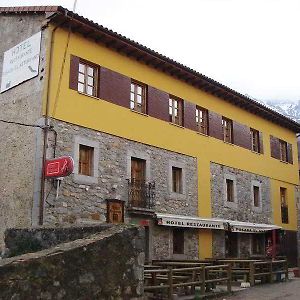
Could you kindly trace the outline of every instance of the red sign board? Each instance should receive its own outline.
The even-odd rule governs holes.
[[[45,165],[45,177],[49,178],[64,177],[69,175],[73,172],[74,166],[74,162],[71,156],[64,156],[62,157],[61,157],[49,160],[46,160]]]

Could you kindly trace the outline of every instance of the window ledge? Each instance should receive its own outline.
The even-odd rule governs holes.
[[[169,122],[169,124],[177,127],[183,129],[185,129],[185,127],[181,125],[176,124],[171,122]]]
[[[280,159],[280,162],[287,164],[289,164],[289,162],[288,161],[284,161]]]
[[[262,213],[262,207],[260,206],[256,206],[252,205],[252,209],[253,211],[258,213]]]
[[[96,177],[84,175],[78,174],[74,174],[74,182],[80,184],[97,184],[98,182],[98,178]]]
[[[230,208],[237,209],[238,207],[238,206],[237,202],[230,202],[226,200],[224,204],[225,207]]]
[[[140,112],[133,109],[130,109],[131,112],[136,113],[143,116],[148,117],[149,117],[149,115],[145,113]]]
[[[77,91],[79,95],[80,94],[97,100],[100,100],[100,98],[95,96],[84,93],[83,92]]]
[[[251,150],[251,152],[258,155],[261,155],[264,154],[253,150]]]
[[[196,133],[202,136],[209,137],[211,137],[207,134],[205,134],[198,131],[196,131]]]
[[[224,143],[232,146],[237,146],[233,143],[231,143],[223,140]]]

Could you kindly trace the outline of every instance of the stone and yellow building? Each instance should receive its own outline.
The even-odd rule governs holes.
[[[1,185],[6,187],[0,196],[1,218],[1,229],[13,226],[78,224],[100,222],[126,222],[146,226],[146,258],[200,258],[234,256],[268,256],[276,248],[277,254],[288,255],[291,263],[295,263],[297,243],[296,189],[298,185],[298,165],[296,133],[300,131],[299,124],[229,88],[166,57],[61,7],[18,8],[0,8],[0,25],[7,28],[0,46],[0,65],[3,65],[3,53],[34,34],[41,31],[41,50],[38,76],[0,93],[0,119],[38,125],[38,127],[27,127],[15,124],[1,123],[0,132],[2,137],[0,165],[5,174],[0,175]],[[44,160],[67,155],[74,158],[74,174],[62,179],[45,179],[41,168]]]

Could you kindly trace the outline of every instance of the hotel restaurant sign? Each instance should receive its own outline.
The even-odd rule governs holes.
[[[41,32],[38,32],[22,42],[6,51],[3,58],[3,66],[1,80],[1,84],[0,91],[1,93],[21,83],[38,75],[39,71],[40,48],[41,40]]]
[[[185,218],[179,218],[168,216],[157,215],[158,225],[170,226],[181,227],[195,228],[210,229],[225,229],[225,224],[219,221],[210,219],[192,218],[187,217]]]

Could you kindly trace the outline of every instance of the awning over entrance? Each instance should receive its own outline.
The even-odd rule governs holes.
[[[276,229],[280,229],[281,227],[275,225],[269,224],[249,223],[245,222],[233,221],[228,221],[232,232],[247,233],[263,233],[267,231]]]
[[[177,215],[168,214],[156,213],[156,217],[158,221],[158,225],[178,227],[206,229],[211,229],[230,230],[231,232],[244,233],[263,233],[267,231],[277,229],[281,229],[281,227],[275,225],[269,224],[265,224],[244,222],[215,218],[205,218]]]
[[[195,228],[212,229],[222,229],[224,230],[226,225],[226,221],[225,224],[222,220],[210,218],[212,219],[210,219],[195,217],[178,215],[164,214],[156,213],[156,217],[158,221],[158,225],[170,226],[179,227]]]

